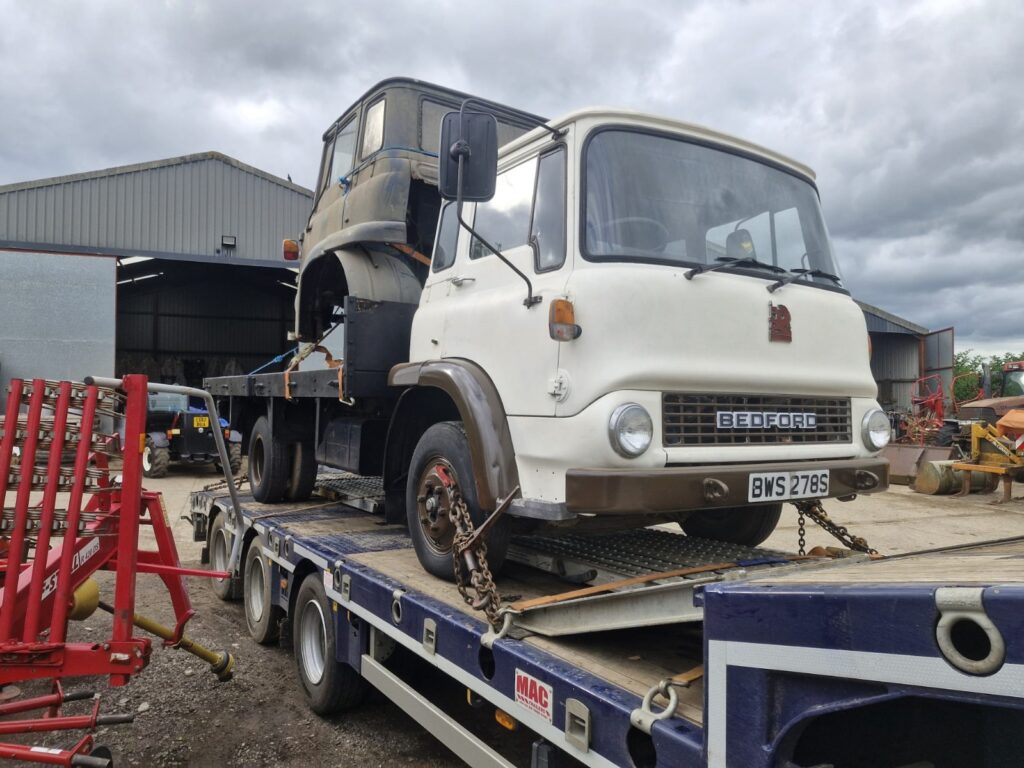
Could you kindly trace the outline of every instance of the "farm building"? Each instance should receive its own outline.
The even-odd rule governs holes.
[[[160,381],[199,384],[204,376],[252,370],[286,349],[294,295],[294,276],[281,256],[281,239],[301,234],[313,199],[309,190],[218,153],[210,152],[92,172],[0,186],[0,371],[0,377],[35,376],[74,378],[138,371]]]

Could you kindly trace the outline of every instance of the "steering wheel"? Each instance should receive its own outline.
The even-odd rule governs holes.
[[[636,216],[627,216],[601,221],[597,228],[602,240],[614,246],[620,246],[627,245],[636,250],[662,252],[670,239],[670,233],[667,227],[661,222],[652,218]]]

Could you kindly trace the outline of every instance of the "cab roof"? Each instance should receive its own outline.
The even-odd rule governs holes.
[[[557,130],[576,123],[614,124],[642,126],[680,135],[726,148],[737,150],[784,167],[806,178],[813,183],[816,177],[815,172],[808,166],[782,154],[743,139],[696,124],[640,112],[606,107],[593,107],[573,111],[548,122],[548,126]],[[546,131],[537,127],[500,148],[503,155],[529,143]]]

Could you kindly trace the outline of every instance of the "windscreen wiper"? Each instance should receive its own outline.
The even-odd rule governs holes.
[[[778,273],[784,273],[788,271],[783,268],[774,265],[759,261],[755,258],[751,257],[738,258],[728,257],[719,257],[715,260],[721,263],[714,266],[700,265],[687,271],[683,276],[688,280],[692,280],[695,275],[705,273],[716,271],[723,268],[733,266],[749,266],[758,267]]]
[[[836,284],[841,285],[841,278],[836,275],[829,273],[819,269],[793,269],[787,277],[779,280],[768,287],[768,291],[772,293],[793,282],[800,279],[810,277],[820,277],[830,280]]]

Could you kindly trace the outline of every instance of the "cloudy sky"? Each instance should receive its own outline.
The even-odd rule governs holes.
[[[708,125],[782,151],[816,168],[826,218],[853,295],[933,329],[955,324],[958,348],[992,353],[1024,350],[1024,8],[1019,0],[907,2],[818,1],[586,2],[291,2],[25,2],[0,0],[0,184],[216,149],[309,187],[317,170],[320,134],[351,101],[384,76],[405,75],[433,81],[549,116],[597,104],[639,109]]]

